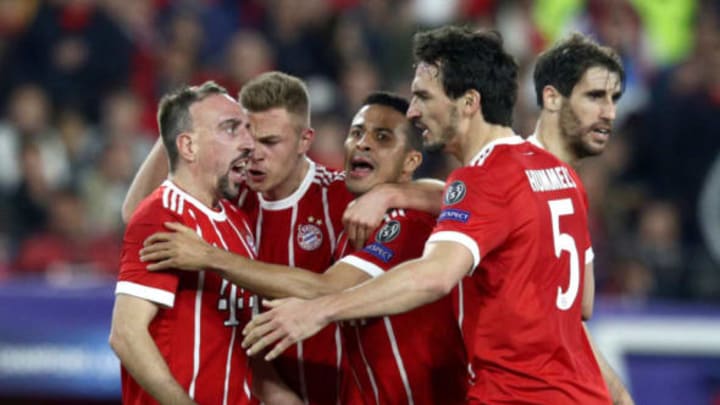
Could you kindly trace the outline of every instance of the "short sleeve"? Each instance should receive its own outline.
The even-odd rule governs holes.
[[[173,307],[175,295],[179,282],[179,277],[176,271],[167,271],[151,272],[147,270],[148,263],[141,262],[139,258],[139,252],[142,248],[144,240],[154,233],[168,230],[164,226],[164,222],[181,221],[180,217],[166,209],[149,206],[144,210],[133,217],[128,225],[124,236],[119,276],[115,294],[125,294],[135,296],[168,307]]]
[[[395,266],[405,261],[416,258],[421,256],[425,242],[430,234],[433,224],[431,219],[420,216],[407,216],[396,210],[396,216],[388,218],[382,225],[375,230],[365,247],[344,257],[341,261],[358,268],[372,277],[376,277]]]
[[[488,254],[500,245],[507,237],[510,231],[511,224],[507,208],[507,200],[502,189],[503,185],[500,181],[495,181],[488,171],[481,167],[465,167],[453,172],[446,183],[441,212],[434,230],[427,243],[441,242],[452,242],[461,244],[469,250],[473,257],[473,270],[480,263],[481,257]]]

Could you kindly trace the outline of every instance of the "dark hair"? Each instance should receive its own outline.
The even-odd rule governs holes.
[[[370,105],[379,105],[388,107],[393,109],[405,116],[409,107],[409,101],[405,98],[397,94],[388,92],[381,92],[377,91],[369,94],[362,103],[363,106]],[[411,125],[409,119],[405,127],[406,141],[406,150],[413,150],[422,151],[423,145],[422,132],[416,125]]]
[[[482,113],[486,122],[507,126],[512,125],[512,114],[518,91],[518,67],[513,57],[504,51],[502,37],[497,31],[482,32],[454,26],[448,26],[415,34],[414,39],[414,55],[417,62],[424,62],[438,67],[445,93],[452,99],[456,99],[469,90],[474,89],[480,93]]]
[[[246,83],[241,90],[239,97],[243,107],[252,112],[261,112],[276,108],[283,108],[298,118],[303,128],[310,127],[310,117],[309,94],[306,86],[301,79],[278,71],[274,71],[262,74]]]
[[[178,156],[178,152],[176,142],[177,136],[181,133],[192,129],[193,125],[189,109],[195,103],[201,101],[209,96],[221,94],[228,95],[227,90],[212,81],[208,81],[198,86],[185,86],[177,90],[162,97],[160,101],[157,116],[160,133],[165,147],[167,151],[170,165],[170,172],[173,172],[177,164]]]
[[[611,47],[601,46],[585,35],[575,32],[558,42],[552,47],[541,54],[538,58],[533,75],[538,106],[543,107],[543,100],[542,93],[545,86],[550,85],[556,88],[560,94],[566,97],[570,96],[574,88],[588,69],[595,67],[601,67],[619,75],[624,91],[625,73],[619,56]]]

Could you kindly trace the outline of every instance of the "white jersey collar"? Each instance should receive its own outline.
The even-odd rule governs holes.
[[[169,179],[167,179],[161,184],[164,186],[173,190],[193,205],[211,219],[215,221],[225,221],[227,217],[224,206],[220,201],[218,204],[220,210],[214,210],[204,204],[194,197],[183,190]]]
[[[526,140],[527,141],[538,147],[542,149],[546,149],[545,147],[538,138],[536,133],[534,133],[530,135]]]
[[[470,161],[468,165],[471,166],[476,166],[481,165],[484,161],[490,154],[494,147],[500,145],[516,145],[525,142],[523,138],[517,135],[502,137],[494,140],[490,142],[481,149]]]

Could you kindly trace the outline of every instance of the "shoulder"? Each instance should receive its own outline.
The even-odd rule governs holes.
[[[345,176],[345,172],[331,169],[319,164],[316,164],[315,172],[313,180],[313,183],[328,187],[333,186],[341,185],[344,187]]]
[[[349,202],[356,198],[347,188],[345,181],[345,171],[333,170],[318,164],[316,168],[313,180],[313,186],[325,191],[327,200],[331,210],[344,210]]]
[[[223,206],[229,220],[236,223],[240,222],[245,224],[249,223],[249,218],[246,212],[241,208],[239,208],[235,202],[225,199],[220,201]]]
[[[413,237],[424,238],[431,231],[435,224],[435,216],[426,212],[409,209],[405,209],[393,208],[388,211],[383,220],[376,230],[379,237],[383,235],[394,234],[399,234],[403,229],[406,234],[410,232]]]
[[[170,219],[175,219],[180,217],[183,209],[182,196],[171,187],[160,186],[142,201],[131,217],[128,223],[128,229],[134,225],[154,223],[161,223]]]
[[[429,224],[433,225],[437,217],[430,213],[414,209],[392,208],[387,213],[384,218],[383,223],[386,223],[395,220],[404,223],[414,223]]]

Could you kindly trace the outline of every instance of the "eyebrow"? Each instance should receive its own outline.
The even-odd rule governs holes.
[[[412,90],[412,94],[419,97],[429,97],[430,93],[428,91],[421,89],[417,89],[419,90]]]
[[[269,134],[257,134],[256,136],[256,140],[258,141],[262,141],[275,140],[280,138],[282,137],[278,134],[271,133]]]
[[[222,121],[218,124],[218,127],[224,127],[222,128],[229,126],[236,127],[243,124],[243,121],[239,119],[235,118],[230,118]]]

